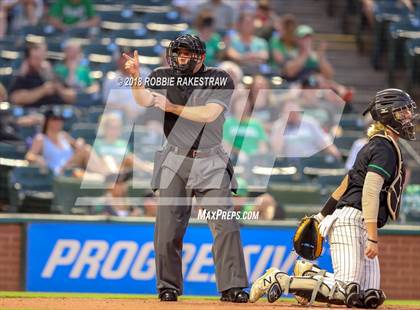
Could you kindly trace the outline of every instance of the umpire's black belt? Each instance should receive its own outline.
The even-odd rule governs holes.
[[[179,155],[180,155],[192,158],[196,158],[209,157],[209,156],[217,154],[218,149],[220,149],[220,145],[209,149],[183,149],[176,146],[170,146],[170,147],[173,152]]]

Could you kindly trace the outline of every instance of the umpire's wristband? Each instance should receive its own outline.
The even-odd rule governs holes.
[[[369,239],[370,238],[366,239],[370,242],[375,243],[373,244],[378,244],[378,241],[377,240]]]
[[[321,211],[321,214],[325,217],[328,215],[332,214],[335,211],[336,207],[338,201],[336,200],[331,196],[327,201],[323,207]]]

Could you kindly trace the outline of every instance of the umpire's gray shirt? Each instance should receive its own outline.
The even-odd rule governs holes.
[[[230,105],[230,102],[234,87],[234,83],[229,74],[222,70],[217,68],[207,67],[203,65],[198,72],[190,76],[180,76],[175,74],[171,68],[162,67],[155,69],[145,81],[145,86],[155,91],[157,90],[168,98],[173,103],[178,105],[195,106],[200,106],[210,103],[217,103],[223,106],[226,112]],[[225,119],[224,113],[221,113],[216,120],[210,123],[204,123],[191,121],[168,112],[165,112],[164,119],[164,133],[169,143],[183,149],[206,149],[214,147],[221,144],[223,133],[223,126]]]

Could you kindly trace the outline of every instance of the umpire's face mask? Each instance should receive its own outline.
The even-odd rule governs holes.
[[[201,57],[193,52],[187,48],[179,47],[171,51],[170,58],[170,64],[172,68],[177,74],[182,75],[189,75],[193,74],[194,69],[199,62],[201,61]]]

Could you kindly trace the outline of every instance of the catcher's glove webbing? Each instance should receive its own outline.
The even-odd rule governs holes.
[[[315,260],[321,255],[323,246],[323,237],[320,235],[318,225],[319,224],[318,220],[313,217],[304,217],[299,224],[293,239],[294,248],[298,255],[306,259],[311,260]]]

